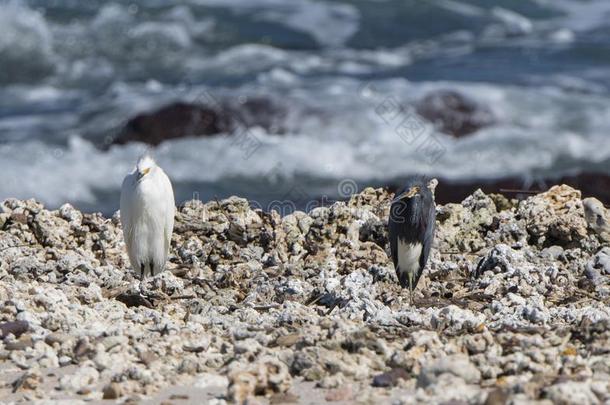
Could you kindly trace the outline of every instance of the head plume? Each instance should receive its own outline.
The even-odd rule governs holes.
[[[136,168],[138,172],[142,172],[155,166],[156,166],[156,163],[150,154],[147,152],[139,158],[137,163]]]

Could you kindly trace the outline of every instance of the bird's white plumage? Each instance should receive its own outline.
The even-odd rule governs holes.
[[[398,247],[397,251],[398,255],[398,268],[400,273],[405,272],[415,274],[420,271],[420,258],[422,250],[422,244],[417,242],[413,243],[408,243],[399,237],[398,242]]]
[[[122,184],[120,204],[120,215],[124,237],[130,261],[134,271],[142,276],[159,274],[164,268],[169,251],[174,222],[175,206],[173,190],[170,180],[161,168],[148,155],[140,158],[134,171],[127,175]]]

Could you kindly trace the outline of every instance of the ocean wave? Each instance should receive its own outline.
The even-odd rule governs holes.
[[[0,8],[0,25],[1,29],[0,42],[0,83],[23,82],[40,79],[52,74],[55,70],[57,61],[53,48],[52,34],[42,13],[28,8],[16,2],[11,1]]]
[[[289,28],[308,34],[320,44],[326,46],[342,46],[357,32],[359,26],[360,14],[354,5],[337,2],[330,2],[311,0],[293,0],[289,2],[277,0],[194,0],[197,4],[202,5],[229,8],[237,12],[248,13],[256,19],[282,24]]]
[[[610,13],[610,2],[603,0],[577,1],[573,0],[557,0],[549,2],[549,6],[563,13],[558,19],[562,25],[566,28],[578,31],[587,31],[595,29],[601,26],[609,26],[608,14]]]
[[[610,168],[610,150],[606,135],[610,130],[610,104],[606,97],[610,72],[603,63],[606,41],[608,3],[598,0],[585,2],[576,0],[505,2],[437,0],[410,5],[393,2],[351,2],[316,0],[188,0],[178,5],[168,0],[121,2],[101,4],[11,0],[0,9],[0,130],[0,168],[9,180],[0,183],[0,197],[37,197],[53,207],[69,199],[95,209],[113,209],[120,180],[142,149],[140,144],[99,150],[131,117],[176,101],[193,101],[206,91],[229,102],[243,97],[263,97],[286,107],[283,136],[272,135],[259,128],[250,129],[259,146],[249,159],[235,139],[225,133],[215,137],[178,140],[164,143],[154,151],[178,186],[178,200],[187,198],[194,187],[245,194],[252,189],[269,191],[275,177],[298,183],[314,195],[327,192],[340,179],[352,179],[360,184],[378,184],[416,172],[427,172],[455,180],[574,170]],[[436,153],[402,137],[395,121],[389,123],[377,113],[380,102],[390,100],[405,106],[408,115],[414,111],[413,106],[429,92],[448,89],[457,91],[489,107],[497,121],[468,138],[455,140],[422,123],[424,138]],[[432,25],[428,15],[439,19]]]
[[[337,74],[360,75],[380,73],[376,69],[395,69],[439,55],[461,52],[468,55],[480,47],[517,45],[543,47],[558,44],[571,45],[583,31],[604,25],[603,11],[610,8],[599,1],[585,3],[565,0],[542,5],[532,0],[511,8],[493,3],[481,7],[454,0],[438,0],[409,9],[395,5],[395,12],[402,16],[438,14],[440,19],[432,31],[425,21],[412,20],[402,21],[391,14],[392,7],[380,14],[367,12],[371,6],[316,0],[296,0],[289,3],[277,0],[192,0],[178,6],[162,0],[153,4],[137,1],[129,4],[107,3],[97,10],[86,6],[50,6],[35,8],[13,0],[0,10],[0,24],[3,34],[0,38],[0,82],[33,82],[52,79],[54,84],[70,87],[78,86],[100,88],[118,80],[147,80],[151,78],[168,83],[178,82],[187,76],[202,78],[212,69],[216,81],[233,80],[234,76],[271,68],[287,68],[298,74]],[[305,33],[319,46],[312,45],[288,33]],[[61,18],[67,9],[75,18]],[[222,9],[231,9],[231,17],[227,18]],[[221,26],[217,18],[224,18]],[[287,30],[277,29],[278,24]]]
[[[415,173],[428,173],[451,179],[489,178],[538,173],[556,174],[560,171],[606,166],[610,163],[610,142],[606,135],[610,129],[610,102],[596,94],[573,94],[552,86],[534,90],[522,87],[448,82],[412,83],[400,78],[370,83],[373,92],[365,92],[362,81],[343,79],[293,91],[283,90],[282,98],[287,106],[300,105],[298,114],[290,115],[293,126],[287,134],[280,136],[268,134],[260,128],[250,128],[250,150],[244,148],[244,143],[227,134],[212,137],[183,139],[164,143],[153,152],[176,185],[223,184],[230,181],[232,193],[240,193],[240,188],[273,183],[270,178],[279,176],[289,182],[308,181],[302,185],[312,196],[325,192],[327,184],[348,178],[363,186]],[[0,144],[0,161],[7,180],[0,185],[0,196],[35,197],[55,207],[66,200],[95,205],[100,193],[116,196],[122,179],[144,149],[143,145],[116,146],[105,152],[75,134],[64,147],[39,141]],[[496,125],[482,129],[470,137],[458,139],[439,133],[427,123],[418,141],[408,142],[397,129],[398,121],[389,122],[377,113],[380,102],[392,98],[409,110],[411,105],[426,94],[441,89],[453,89],[491,107],[498,120]],[[183,186],[177,200],[189,198],[195,186]],[[441,148],[433,157],[423,145],[432,141]]]

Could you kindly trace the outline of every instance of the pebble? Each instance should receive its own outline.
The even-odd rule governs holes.
[[[353,391],[351,385],[344,385],[344,386],[332,389],[327,392],[325,396],[325,400],[330,402],[345,401],[351,401],[353,398]]]
[[[478,190],[461,203],[438,205],[437,231],[430,259],[410,306],[407,293],[399,287],[390,258],[386,226],[392,195],[381,189],[367,188],[347,201],[284,217],[250,208],[247,201],[238,197],[206,203],[190,200],[178,209],[167,272],[140,282],[129,267],[118,214],[108,219],[65,205],[51,212],[35,201],[7,200],[2,204],[0,242],[0,361],[27,377],[21,391],[51,402],[54,395],[76,401],[106,398],[139,401],[171,386],[184,385],[220,393],[208,402],[222,404],[225,400],[263,402],[262,395],[281,402],[302,380],[311,381],[328,401],[388,402],[397,391],[409,403],[531,403],[545,397],[557,403],[591,403],[610,400],[607,377],[610,372],[610,310],[605,303],[610,296],[610,247],[587,213],[591,206],[576,190],[563,185],[519,202],[507,202]],[[60,380],[56,390],[36,390],[40,371],[57,368]],[[566,380],[530,379],[530,375],[561,375]]]
[[[121,388],[119,384],[114,382],[107,385],[103,388],[103,399],[109,399],[107,400],[117,399],[121,397],[122,396],[122,392]]]
[[[397,385],[400,380],[408,380],[410,376],[408,372],[404,369],[400,368],[395,368],[390,371],[380,374],[374,377],[372,382],[372,386],[377,387],[392,387]]]

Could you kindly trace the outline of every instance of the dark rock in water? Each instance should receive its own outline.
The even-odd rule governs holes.
[[[442,90],[428,94],[417,104],[416,109],[417,113],[426,119],[438,125],[441,131],[458,138],[473,133],[482,128],[491,125],[496,121],[494,116],[490,109],[463,95],[454,91],[448,90]]]
[[[180,102],[167,105],[155,111],[142,113],[130,119],[112,143],[121,145],[132,142],[140,142],[155,146],[166,140],[186,137],[201,136],[209,136],[224,133],[238,133],[248,128],[259,126],[271,133],[284,133],[282,123],[286,113],[282,107],[276,105],[269,100],[261,98],[252,98],[243,100],[236,104],[220,103],[212,106]]]
[[[157,145],[166,140],[190,136],[203,136],[216,134],[228,129],[228,124],[216,111],[207,107],[179,102],[169,105],[150,113],[143,113],[129,120],[119,136],[113,140],[113,144],[124,144],[132,142],[141,142],[153,145]]]
[[[236,106],[228,105],[224,105],[223,109],[228,116],[232,131],[239,130],[243,127],[249,128],[257,126],[263,128],[271,134],[281,134],[285,132],[284,123],[287,113],[285,108],[272,102],[271,100],[259,97],[245,99]]]

